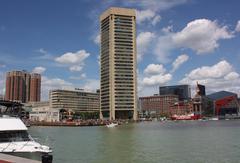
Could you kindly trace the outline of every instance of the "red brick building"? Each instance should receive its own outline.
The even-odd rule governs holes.
[[[40,101],[40,97],[41,91],[40,92],[41,86],[41,78],[40,74],[32,74],[32,75],[25,71],[11,71],[6,74],[6,87],[5,100],[15,101],[19,101],[25,103],[29,101]]]
[[[33,102],[36,101],[40,101],[41,89],[41,75],[36,73],[32,74],[31,73],[31,77],[30,92],[30,97],[29,101]]]
[[[178,102],[178,96],[176,95],[154,95],[156,96],[141,97],[139,98],[140,102],[141,111],[143,112],[147,112],[151,114],[153,114],[157,116],[161,116],[161,115],[165,116],[169,116],[170,114],[170,106],[177,102]]]

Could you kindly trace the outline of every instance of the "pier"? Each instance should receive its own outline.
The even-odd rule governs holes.
[[[0,163],[41,163],[41,161],[33,160],[25,158],[14,156],[6,154],[4,154],[0,153]]]

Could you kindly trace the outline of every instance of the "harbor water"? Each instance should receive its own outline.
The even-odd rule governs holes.
[[[161,162],[166,163],[223,163],[240,163],[240,120],[221,120],[219,121],[206,121],[156,122],[146,122],[125,124],[114,128],[108,128],[104,126],[94,127],[30,127],[29,131],[33,138],[35,138],[40,142],[53,148],[54,163],[136,163],[157,163]]]

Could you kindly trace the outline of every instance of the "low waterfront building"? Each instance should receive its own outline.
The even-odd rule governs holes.
[[[39,121],[52,122],[56,122],[60,120],[60,110],[58,109],[52,109],[49,104],[49,101],[44,101],[40,102],[31,102],[25,103],[23,108],[28,116],[29,120],[34,121]]]
[[[141,111],[146,115],[150,115],[152,117],[165,116],[169,116],[170,114],[170,105],[171,107],[174,103],[178,102],[178,96],[176,95],[154,95],[156,96],[141,97],[139,98],[140,102]]]
[[[45,106],[49,106],[49,101],[42,101],[40,102],[32,102],[24,103],[24,107],[31,107],[29,108],[34,107],[38,107]]]
[[[76,113],[89,112],[98,112],[100,111],[99,102],[99,93],[90,92],[86,92],[82,90],[62,90],[58,89],[56,90],[51,90],[49,96],[50,103],[50,107],[54,109],[58,109],[62,110],[69,111]]]
[[[60,119],[60,113],[59,109],[53,109],[48,106],[39,106],[37,107],[33,107],[30,112],[29,115],[29,119],[32,121],[36,121],[53,122],[58,122]]]

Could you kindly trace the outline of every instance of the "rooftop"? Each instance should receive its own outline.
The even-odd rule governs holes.
[[[237,94],[232,92],[224,91],[220,91],[218,92],[217,92],[207,95],[207,97],[213,100],[216,100],[231,96],[237,96]]]

